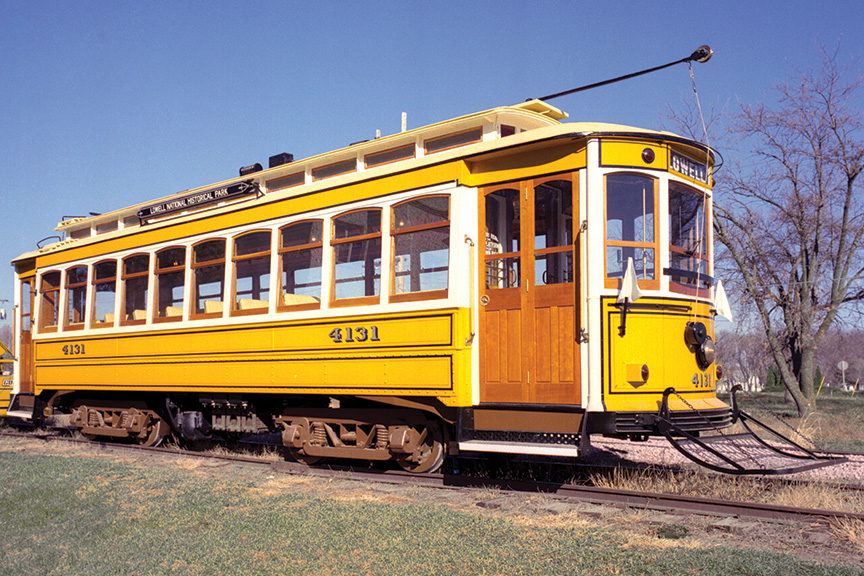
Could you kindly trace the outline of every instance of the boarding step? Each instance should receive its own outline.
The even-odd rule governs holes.
[[[6,418],[16,418],[28,421],[32,420],[32,411],[18,410],[9,410],[6,414]]]
[[[458,445],[460,451],[468,451],[567,457],[577,457],[584,448],[579,444],[585,436],[583,430],[585,423],[584,410],[569,406],[526,404],[482,404],[476,407],[460,409]]]
[[[516,443],[497,441],[472,440],[468,441],[462,441],[458,443],[460,452],[479,452],[513,454],[527,454],[541,456],[566,457],[578,457],[580,454],[578,445],[564,445],[548,444],[526,443]]]

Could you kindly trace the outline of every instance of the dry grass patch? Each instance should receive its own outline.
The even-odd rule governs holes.
[[[810,483],[795,484],[780,487],[773,495],[772,503],[786,506],[855,513],[864,513],[864,497],[858,492],[848,492],[832,486]]]
[[[731,501],[758,502],[777,505],[852,513],[864,513],[864,495],[857,491],[846,491],[839,487],[809,482],[782,484],[766,478],[711,475],[702,473],[665,471],[660,473],[617,468],[610,474],[594,474],[590,479],[593,485],[605,488],[711,498]]]
[[[840,539],[847,541],[853,545],[861,554],[864,554],[864,521],[853,519],[837,519],[832,521],[831,528],[833,534]]]

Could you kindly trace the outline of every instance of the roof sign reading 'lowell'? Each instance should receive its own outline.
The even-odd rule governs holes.
[[[142,221],[152,218],[163,216],[196,208],[210,204],[221,202],[252,194],[257,194],[260,190],[258,184],[251,179],[227,186],[216,188],[173,199],[146,207],[137,212],[137,217]]]

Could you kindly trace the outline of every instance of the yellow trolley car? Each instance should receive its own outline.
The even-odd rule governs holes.
[[[17,360],[9,415],[75,426],[86,436],[131,438],[152,446],[170,434],[190,439],[281,431],[284,445],[300,460],[311,461],[326,457],[393,460],[410,471],[436,470],[446,455],[467,451],[577,456],[595,432],[637,438],[657,433],[661,408],[678,429],[693,431],[730,425],[732,410],[716,397],[711,210],[712,151],[702,144],[673,134],[616,125],[562,122],[567,114],[541,100],[531,100],[364,142],[301,161],[280,153],[265,167],[243,167],[238,178],[94,217],[66,220],[56,227],[64,239],[15,259]]]

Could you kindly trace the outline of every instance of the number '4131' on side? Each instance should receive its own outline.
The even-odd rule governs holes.
[[[367,341],[374,342],[380,341],[377,326],[372,326],[367,329],[366,327],[344,328],[344,333],[342,328],[336,328],[331,331],[328,336],[336,343],[365,342]]]
[[[62,351],[65,355],[82,355],[86,353],[84,344],[71,344],[63,346]]]

